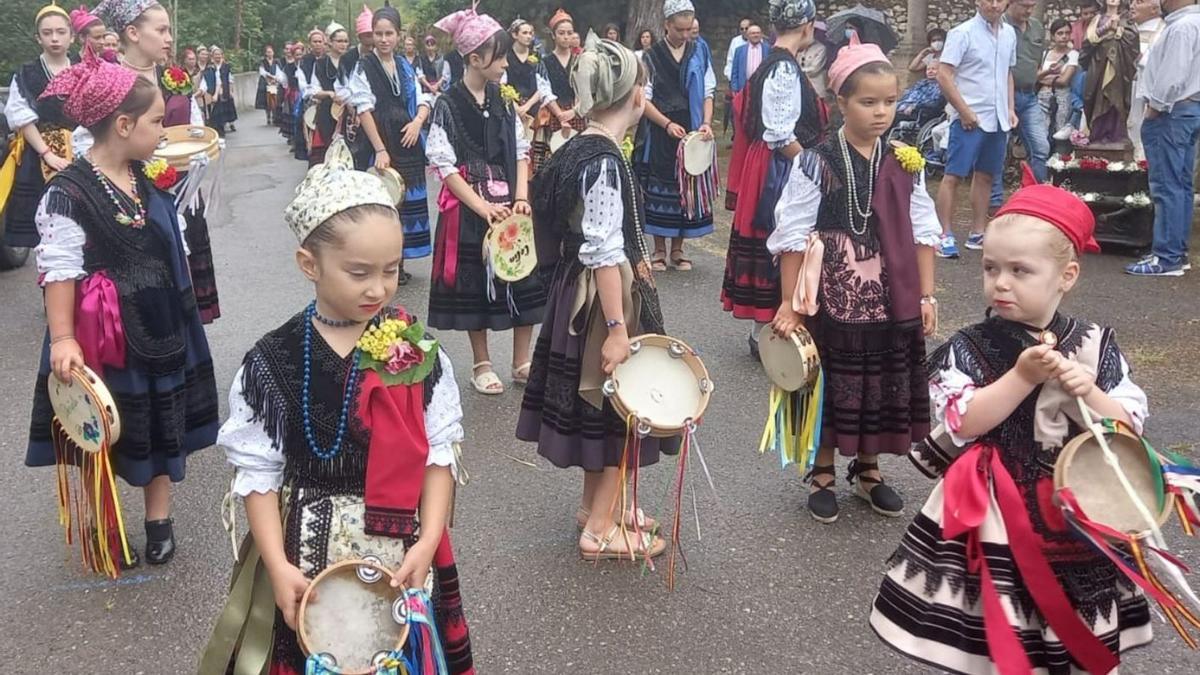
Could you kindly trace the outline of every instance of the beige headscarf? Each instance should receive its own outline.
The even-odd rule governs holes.
[[[595,109],[604,110],[627,95],[636,84],[639,70],[637,59],[633,52],[619,43],[607,40],[598,39],[590,30],[585,50],[575,58],[570,75],[571,84],[576,96],[575,111],[584,117]]]

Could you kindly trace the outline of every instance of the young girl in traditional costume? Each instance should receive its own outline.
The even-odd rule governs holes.
[[[81,56],[86,45],[90,45],[93,52],[98,55],[104,55],[104,37],[107,31],[102,21],[85,7],[81,5],[77,9],[70,11],[70,21],[72,30],[79,45]]]
[[[723,307],[737,319],[751,319],[750,345],[752,353],[757,353],[757,338],[762,326],[774,319],[780,298],[778,265],[765,244],[774,227],[774,207],[788,176],[793,159],[805,148],[813,147],[818,141],[822,124],[815,91],[802,71],[797,55],[813,43],[815,6],[812,0],[774,0],[770,5],[771,19],[777,35],[773,48],[735,101],[735,135],[726,200],[726,207],[735,211],[721,296]]]
[[[230,413],[218,438],[236,472],[231,491],[244,500],[250,531],[235,578],[265,567],[278,613],[260,607],[240,613],[231,633],[216,632],[200,672],[222,672],[236,661],[234,672],[264,672],[263,661],[269,652],[271,674],[298,675],[309,671],[296,635],[299,601],[313,578],[332,563],[372,556],[394,571],[392,585],[433,591],[438,633],[450,673],[473,673],[469,639],[448,530],[457,446],[463,439],[461,404],[450,359],[407,310],[386,305],[396,292],[403,247],[403,229],[391,197],[380,180],[333,158],[311,169],[283,216],[300,243],[295,257],[302,272],[314,285],[315,298],[305,309],[259,340],[246,356],[230,391]],[[250,599],[236,594],[237,583],[227,611]]]
[[[423,127],[430,114],[430,98],[417,87],[415,70],[396,51],[402,25],[399,12],[388,4],[375,12],[373,19],[374,51],[361,59],[348,85],[349,103],[357,111],[361,128],[358,132],[362,143],[369,143],[374,153],[373,165],[379,169],[392,168],[403,178],[406,189],[404,201],[399,207],[405,230],[404,259],[424,258],[432,253],[425,171],[427,160]],[[406,283],[412,276],[401,268],[401,285]]]
[[[203,126],[205,122],[189,79],[177,68],[168,69],[161,65],[173,51],[173,39],[169,13],[155,0],[106,0],[96,7],[96,12],[110,28],[119,32],[124,52],[122,65],[159,86],[165,105],[164,127],[183,126]],[[215,270],[205,206],[202,197],[193,205],[188,205],[184,212],[188,250],[188,259],[197,306],[203,323],[208,324],[220,317],[219,295],[215,279]],[[77,143],[82,149],[90,145],[91,139],[85,134],[77,134]],[[181,171],[175,184],[179,186],[188,174]]]
[[[571,46],[575,31],[573,17],[560,8],[547,23],[553,37],[553,50],[544,56],[543,65],[550,87],[550,91],[542,90],[541,104],[543,111],[537,123],[538,128],[532,148],[532,168],[534,175],[550,153],[550,138],[553,133],[561,133],[564,127],[569,127],[580,133],[587,128],[587,121],[574,110],[575,96],[570,84],[569,74],[574,56]]]
[[[692,270],[692,262],[683,253],[683,239],[704,237],[713,231],[713,215],[710,207],[702,207],[690,214],[685,211],[680,189],[678,148],[680,141],[693,130],[711,141],[712,135],[711,124],[716,81],[707,47],[691,37],[696,12],[691,0],[667,0],[664,4],[665,36],[643,55],[643,61],[649,72],[646,113],[638,130],[633,162],[646,196],[647,232],[654,236],[655,247],[651,264],[655,271],[666,271],[668,242],[672,244],[670,252],[671,264],[680,271]]]
[[[1065,443],[1083,431],[1078,419],[1077,396],[1100,416],[1122,422],[1139,434],[1148,415],[1146,394],[1134,383],[1112,330],[1058,312],[1064,296],[1079,282],[1081,254],[1100,250],[1093,238],[1094,220],[1089,208],[1073,194],[1047,184],[1018,190],[987,227],[982,256],[987,318],[957,332],[932,354],[927,372],[937,430],[909,456],[920,471],[939,482],[901,541],[875,602],[869,622],[881,639],[905,655],[954,673],[1114,673],[1122,652],[1151,642],[1150,614],[1146,600],[1118,568],[1067,524],[1053,497],[1055,462]]]
[[[26,465],[56,465],[47,377],[69,378],[72,368],[85,364],[98,374],[114,397],[121,423],[120,439],[111,449],[114,471],[131,485],[143,488],[145,501],[146,561],[154,565],[168,562],[176,551],[171,518],[171,483],[184,480],[187,455],[213,444],[217,433],[218,409],[211,358],[192,289],[183,234],[172,197],[154,186],[144,164],[158,145],[165,108],[157,85],[126,68],[105,62],[89,52],[82,63],[60,73],[41,96],[62,98],[62,114],[88,129],[96,141],[87,152],[52,178],[37,209],[37,225],[43,241],[36,251],[40,283],[44,289],[48,328],[36,385]]]
[[[296,119],[295,112],[301,99],[301,95],[298,74],[299,61],[298,56],[300,49],[298,44],[290,43],[285,47],[284,61],[281,66],[285,79],[284,85],[285,89],[277,121],[281,132],[294,152],[296,148]],[[303,143],[302,133],[299,142]]]
[[[336,23],[330,23],[324,34],[327,40],[326,54],[314,60],[310,78],[302,67],[299,74],[305,98],[317,102],[316,126],[308,152],[308,161],[310,167],[323,162],[326,150],[332,141],[338,122],[333,115],[334,105],[338,98],[339,80],[341,71],[340,64],[349,47],[349,35],[345,28]]]
[[[621,510],[615,507],[621,479],[620,468],[626,441],[626,424],[599,389],[606,375],[630,356],[630,335],[665,332],[645,249],[641,195],[618,141],[636,124],[644,108],[644,71],[632,51],[612,41],[599,41],[580,54],[571,75],[579,112],[592,120],[587,131],[573,139],[548,161],[535,182],[535,216],[539,249],[552,255],[555,265],[546,322],[539,338],[517,428],[517,438],[538,443],[538,453],[560,468],[579,467],[584,470],[583,499],[577,518],[582,531],[577,545],[584,559],[657,556],[666,546],[641,512],[623,514],[629,527],[621,527]],[[644,466],[656,463],[663,451],[674,452],[678,445],[665,439],[644,438],[637,462]],[[583,321],[574,315],[581,284],[598,289],[586,305],[600,307]]]
[[[280,64],[275,57],[274,47],[268,43],[264,50],[264,55],[258,71],[260,76],[258,91],[256,95],[256,109],[266,110],[267,125],[272,127],[279,106],[281,87],[285,86],[286,80]]]
[[[478,393],[496,395],[503,393],[505,387],[491,367],[487,331],[513,330],[512,380],[520,385],[529,379],[529,357],[533,326],[541,322],[546,296],[536,273],[509,285],[491,278],[482,256],[484,240],[490,228],[515,213],[528,215],[529,144],[521,133],[521,123],[512,105],[500,95],[499,82],[507,64],[508,34],[491,17],[463,9],[438,21],[434,26],[450,34],[466,65],[463,79],[437,100],[429,137],[429,162],[443,181],[429,308],[429,324],[437,328],[468,331],[474,357],[472,383]]]
[[[36,39],[42,51],[38,58],[19,67],[13,77],[4,111],[9,128],[19,134],[5,163],[17,165],[7,203],[0,203],[0,211],[6,215],[5,243],[11,247],[30,248],[39,244],[38,228],[35,223],[35,214],[47,180],[55,173],[66,168],[73,160],[71,134],[74,124],[62,114],[62,103],[56,99],[40,99],[41,95],[52,78],[72,64],[68,52],[71,42],[71,25],[66,11],[52,3],[38,11],[35,20]]]
[[[445,60],[439,52],[436,38],[428,34],[424,39],[424,51],[419,58],[419,80],[424,91],[435,98],[444,90],[448,77],[445,76]]]
[[[513,43],[508,55],[508,66],[505,76],[505,82],[513,87],[519,95],[516,105],[517,114],[522,118],[536,118],[544,99],[552,97],[552,88],[546,73],[546,67],[533,50],[534,26],[528,21],[518,19],[510,25],[509,33]]]
[[[228,132],[236,132],[235,122],[238,118],[236,103],[233,95],[231,66],[224,59],[224,52],[219,46],[213,45],[210,49],[211,66],[206,70],[201,89],[210,96],[211,103],[208,119],[209,126],[216,129],[222,137]],[[142,4],[147,4],[145,0],[141,0]],[[140,0],[132,0],[136,3]]]
[[[882,481],[876,457],[880,454],[905,454],[929,432],[928,390],[924,378],[926,337],[937,325],[933,257],[940,230],[924,181],[923,162],[908,150],[886,146],[880,138],[891,125],[899,92],[897,78],[889,61],[875,44],[859,44],[853,39],[829,68],[830,84],[846,122],[836,136],[797,156],[775,210],[775,227],[766,244],[772,254],[780,256],[781,303],[773,321],[775,331],[784,337],[804,325],[817,343],[824,375],[823,439],[811,472],[810,515],[829,524],[838,518],[834,461],[836,451],[851,458],[848,479],[857,483],[855,493],[881,515],[896,517],[903,511],[901,496]],[[812,299],[820,306],[814,316],[802,317],[793,308],[793,294],[806,257],[814,245],[821,256],[819,284]]]

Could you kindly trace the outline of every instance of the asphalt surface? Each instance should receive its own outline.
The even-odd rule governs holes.
[[[766,408],[767,381],[746,349],[747,326],[721,313],[718,300],[728,219],[723,230],[692,250],[696,271],[663,273],[659,282],[670,331],[700,351],[718,386],[699,438],[717,486],[717,496],[698,490],[703,540],[690,523],[684,533],[688,567],[674,592],[667,592],[663,571],[645,573],[627,563],[590,564],[578,560],[574,520],[582,474],[555,469],[539,459],[533,446],[513,440],[520,391],[484,398],[469,388],[470,351],[464,334],[443,334],[463,395],[471,485],[459,493],[455,541],[477,666],[482,673],[907,673],[927,670],[888,651],[865,622],[883,570],[908,520],[879,518],[839,483],[842,517],[834,526],[817,524],[804,509],[806,491],[795,470],[781,471],[777,459],[755,453]],[[218,513],[232,473],[217,448],[193,455],[188,478],[174,493],[179,555],[166,568],[142,568],[114,582],[88,576],[65,546],[56,520],[53,471],[22,466],[43,319],[33,264],[0,278],[0,446],[7,470],[0,471],[0,660],[14,673],[80,672],[160,675],[193,672],[225,596],[232,556]],[[223,315],[208,331],[220,386],[225,392],[245,350],[262,334],[304,307],[312,292],[293,264],[294,241],[280,215],[305,168],[289,157],[282,141],[253,114],[230,136],[225,177],[225,202],[210,220]],[[1178,280],[1135,280],[1119,273],[1127,255],[1091,256],[1068,310],[1115,327],[1152,404],[1151,439],[1187,452],[1193,449],[1200,392],[1200,350],[1196,346],[1200,271]],[[982,306],[977,254],[966,253],[962,260],[938,264],[943,334],[980,316]],[[1153,647],[1128,655],[1122,673],[1195,673],[1200,662],[1161,621]],[[902,458],[884,459],[883,470],[907,499],[906,517],[913,514],[932,486]],[[664,519],[671,465],[646,470],[642,495],[650,512]],[[415,282],[401,289],[400,300],[421,315],[426,307],[429,261],[409,265]],[[141,497],[126,488],[124,501],[134,544],[143,545]],[[507,383],[512,343],[504,334],[493,339],[494,359]],[[1171,542],[1193,561],[1200,562],[1200,544],[1174,536]]]

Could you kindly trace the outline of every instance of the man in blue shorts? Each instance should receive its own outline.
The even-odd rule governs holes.
[[[938,81],[946,98],[952,107],[948,159],[936,201],[937,212],[943,228],[942,240],[937,253],[943,257],[958,257],[958,251],[952,230],[955,193],[960,182],[973,174],[970,192],[972,223],[966,246],[971,249],[981,249],[994,175],[1003,172],[1009,131],[1018,124],[1014,103],[1014,85],[1010,70],[1016,63],[1016,35],[1012,26],[1001,19],[1009,0],[976,0],[977,14],[948,33],[938,72]]]

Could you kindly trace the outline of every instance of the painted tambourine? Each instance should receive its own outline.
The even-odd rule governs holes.
[[[548,142],[550,153],[554,153],[564,145],[578,133],[574,128],[568,126],[556,131],[552,132]]]
[[[97,453],[108,450],[120,437],[120,419],[114,398],[98,376],[87,366],[79,366],[72,371],[70,381],[63,382],[52,372],[48,377],[49,398],[56,418],[67,437],[86,453]]]
[[[534,231],[532,219],[528,215],[514,214],[489,229],[486,242],[486,254],[490,260],[490,265],[494,276],[503,282],[513,283],[529,277],[536,270],[538,261],[534,239]]]
[[[704,364],[694,350],[681,340],[659,334],[645,334],[632,339],[630,343],[631,354],[628,360],[617,366],[612,375],[603,385],[603,392],[610,398],[614,408],[623,418],[636,417],[638,434],[666,438],[681,435],[701,420],[714,390],[714,385]]]
[[[681,140],[684,169],[690,176],[700,176],[706,173],[712,166],[714,159],[714,139],[706,138],[699,132],[692,132]]]
[[[328,566],[311,582],[302,597],[297,617],[299,644],[306,656],[319,658],[326,672],[340,675],[369,675],[375,672],[390,655],[404,646],[409,632],[406,600],[404,590],[391,587],[392,573],[376,559],[358,559],[338,562]]]
[[[779,337],[768,323],[760,332],[758,343],[761,362],[767,375],[776,386],[785,391],[791,392],[810,389],[814,384],[820,371],[820,359],[816,345],[808,331],[801,326],[788,338]]]
[[[405,200],[406,187],[402,176],[394,169],[390,167],[382,169],[375,167],[370,167],[366,171],[382,180],[390,196],[398,208]]]
[[[209,127],[190,126],[173,126],[165,128],[163,136],[154,152],[153,157],[166,161],[168,165],[178,170],[188,170],[192,157],[199,154],[207,155],[210,161],[217,159],[221,151],[218,131]]]

